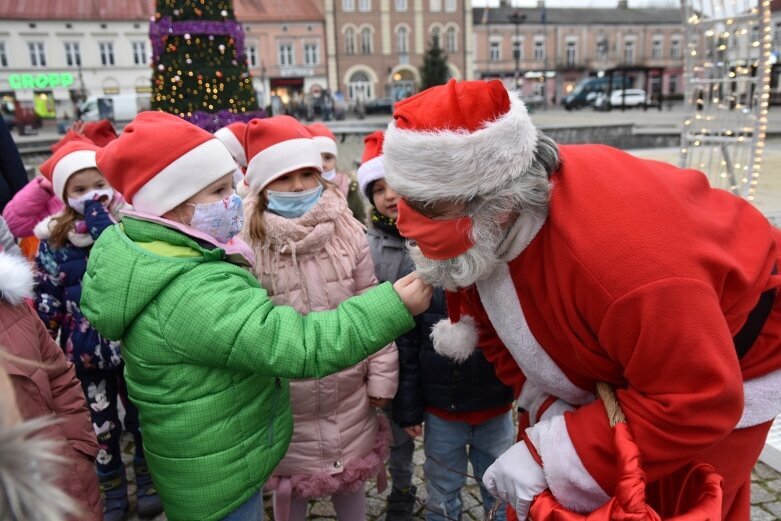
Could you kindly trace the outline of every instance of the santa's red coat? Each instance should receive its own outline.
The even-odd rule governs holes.
[[[549,213],[544,221],[521,216],[508,235],[503,264],[489,277],[462,291],[462,313],[474,316],[480,330],[480,346],[495,364],[499,377],[520,391],[520,404],[532,409],[551,394],[579,407],[576,411],[538,423],[526,431],[542,458],[551,490],[566,507],[589,512],[610,497],[617,480],[612,436],[601,401],[594,399],[594,384],[601,380],[613,385],[638,445],[649,482],[655,482],[701,456],[725,472],[725,496],[745,487],[762,443],[767,422],[781,412],[781,294],[754,345],[741,361],[737,357],[733,340],[764,291],[781,285],[781,276],[770,274],[779,259],[779,234],[753,206],[725,191],[711,189],[704,174],[638,158],[606,146],[561,146],[562,167],[553,175]],[[722,444],[729,452],[712,450]]]

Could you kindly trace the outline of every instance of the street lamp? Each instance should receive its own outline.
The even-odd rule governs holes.
[[[510,21],[515,25],[515,39],[513,43],[513,51],[515,62],[514,81],[515,79],[515,88],[519,90],[520,80],[520,59],[521,53],[520,30],[520,26],[526,19],[526,14],[520,14],[517,8],[509,17]]]

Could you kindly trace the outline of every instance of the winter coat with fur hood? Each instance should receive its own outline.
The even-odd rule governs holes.
[[[25,300],[33,296],[33,270],[21,256],[0,252],[0,347],[10,355],[0,360],[14,387],[17,404],[23,418],[29,420],[55,414],[59,422],[46,424],[38,435],[64,444],[57,451],[68,459],[56,484],[59,489],[75,500],[84,512],[78,519],[89,520],[103,519],[97,476],[93,464],[98,447],[83,393],[72,364],[67,361],[62,351],[50,337],[43,324]]]
[[[382,350],[350,368],[321,379],[294,381],[290,383],[294,428],[293,436],[285,457],[274,471],[274,476],[296,476],[300,479],[294,482],[294,492],[303,495],[328,495],[332,492],[319,486],[310,487],[299,481],[305,475],[314,476],[309,484],[342,473],[360,476],[361,481],[374,476],[382,467],[382,460],[373,451],[379,437],[377,413],[369,404],[369,397],[392,398],[396,392],[398,380],[398,362],[396,346],[391,344]],[[324,191],[317,204],[299,219],[287,219],[267,211],[264,215],[267,240],[262,246],[254,245],[258,261],[253,271],[276,305],[288,304],[301,313],[334,309],[347,298],[363,293],[377,284],[370,252],[362,226],[352,218],[343,196],[332,188]],[[254,207],[251,199],[247,203],[247,218],[251,217]],[[383,317],[367,317],[378,321]]]
[[[46,326],[53,340],[59,337],[60,346],[70,361],[76,365],[77,370],[107,370],[121,367],[120,342],[110,341],[97,332],[82,313],[80,304],[83,279],[91,246],[103,230],[114,224],[114,217],[99,201],[90,201],[85,207],[84,219],[69,235],[69,242],[55,250],[48,242],[53,222],[59,214],[54,215],[38,224],[35,229],[35,234],[41,241],[36,259],[37,269],[35,295],[35,306],[39,316]]]

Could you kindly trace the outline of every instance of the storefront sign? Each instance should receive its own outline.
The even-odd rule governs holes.
[[[12,74],[8,76],[8,81],[11,88],[15,90],[20,89],[42,89],[58,87],[68,87],[74,83],[72,74],[68,73],[43,73],[41,74]]]

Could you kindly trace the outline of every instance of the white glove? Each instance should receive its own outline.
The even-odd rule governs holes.
[[[548,486],[542,467],[537,463],[527,447],[526,442],[521,441],[511,447],[499,457],[495,461],[486,471],[483,476],[483,483],[490,494],[510,504],[515,510],[519,520],[526,520],[533,498],[543,492]]]

